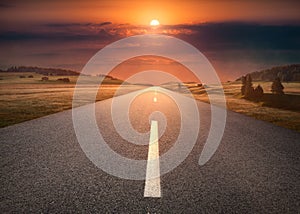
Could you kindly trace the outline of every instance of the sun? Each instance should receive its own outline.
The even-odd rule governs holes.
[[[159,26],[160,24],[158,20],[154,19],[152,21],[151,19],[150,25],[153,26]]]

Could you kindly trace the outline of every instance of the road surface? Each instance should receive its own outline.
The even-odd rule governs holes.
[[[98,168],[88,159],[78,143],[73,127],[71,110],[62,112],[8,127],[0,129],[1,168],[0,193],[1,200],[0,207],[2,213],[30,212],[37,213],[72,213],[76,212],[107,213],[298,213],[300,209],[300,133],[280,127],[239,114],[228,111],[225,132],[221,143],[213,157],[203,166],[199,166],[198,161],[207,137],[210,125],[210,105],[197,101],[201,122],[198,139],[189,156],[176,168],[170,172],[160,176],[161,197],[144,197],[145,180],[126,180],[111,175]],[[174,102],[163,94],[158,94],[155,103],[152,93],[146,93],[134,100],[129,114],[132,125],[138,132],[146,132],[150,130],[149,116],[154,110],[164,112],[168,124],[164,134],[159,140],[159,151],[160,155],[164,154],[172,147],[178,135],[181,120],[178,108]],[[118,153],[131,159],[142,160],[147,160],[148,150],[148,145],[138,146],[127,142],[120,137],[113,127],[110,108],[113,99],[110,99],[96,103],[96,116],[98,125],[110,148]],[[89,106],[84,106],[77,109],[83,110]]]

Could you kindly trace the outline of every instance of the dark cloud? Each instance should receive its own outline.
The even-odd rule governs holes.
[[[244,73],[276,65],[294,63],[300,63],[300,25],[264,25],[249,23],[204,23],[206,24],[184,25],[167,25],[161,26],[154,32],[177,37],[186,41],[194,46],[207,56],[217,69],[222,71],[226,78],[230,78],[234,79]],[[74,58],[81,58],[82,65],[98,50],[111,43],[117,40],[128,36],[151,33],[151,28],[147,26],[138,26],[127,24],[113,24],[110,22],[104,22],[100,23],[51,23],[40,26],[34,26],[25,30],[6,31],[5,28],[0,29],[0,42],[3,48],[0,51],[0,56],[12,64],[17,64],[14,60],[26,60],[26,56],[30,56],[30,62],[47,62],[47,65],[57,66],[63,62],[71,65]],[[56,55],[55,51],[64,52],[64,55]],[[7,50],[10,50],[12,55],[10,57]],[[11,50],[9,44],[14,44]],[[81,68],[77,64],[76,69]],[[16,47],[27,47],[22,49]],[[69,56],[69,60],[64,59]]]
[[[280,26],[272,25],[264,25],[244,23],[205,23],[207,24],[187,25],[166,25],[157,30],[157,33],[160,33],[175,36],[208,48],[226,47],[230,48],[246,48],[253,47],[261,49],[269,48],[274,49],[299,49],[300,45],[299,43],[300,27],[299,25],[284,25]],[[5,29],[0,30],[0,36],[1,40],[6,40],[38,39],[48,39],[61,37],[63,39],[69,39],[71,38],[80,40],[85,39],[91,39],[100,36],[100,38],[108,38],[115,35],[124,36],[128,36],[147,33],[149,31],[149,27],[141,26],[136,26],[127,24],[119,25],[115,25],[110,22],[103,22],[101,23],[51,23],[41,26],[40,29],[36,27],[32,27],[33,30],[25,32],[21,31],[5,31]]]
[[[41,58],[48,57],[56,57],[61,55],[60,53],[46,52],[40,52],[38,53],[28,53],[28,56],[33,57],[37,57]]]
[[[14,8],[15,6],[15,5],[4,3],[0,3],[0,9],[3,8]]]
[[[25,41],[45,41],[43,42],[51,41],[55,41],[64,43],[67,42],[79,41],[77,42],[86,41],[113,41],[118,38],[119,38],[117,34],[109,31],[113,28],[108,26],[113,24],[110,22],[103,22],[101,23],[50,23],[41,25],[37,25],[29,26],[27,28],[11,30],[7,31],[5,28],[0,29],[0,42],[12,41],[16,41],[20,42]]]
[[[189,34],[182,33],[177,36],[206,50],[217,50],[226,48],[231,49],[252,49],[259,50],[263,49],[284,50],[300,50],[300,44],[299,40],[300,32],[300,26],[290,25],[286,26],[264,25],[244,23],[206,23],[208,24],[190,25],[166,26],[166,28],[181,30],[181,31],[188,30],[193,32]]]
[[[109,25],[113,23],[111,22],[103,22],[96,25],[100,27],[101,26]]]
[[[77,42],[84,41],[105,40],[115,39],[114,38],[114,36],[113,36],[105,31],[105,30],[102,29],[98,31],[91,34],[84,32],[80,33],[68,32],[69,31],[61,32],[25,32],[9,31],[0,33],[0,42],[12,41],[16,41],[20,42],[25,41],[46,41],[44,42],[51,41],[55,41],[64,43],[70,41],[79,41]]]
[[[190,43],[202,50],[209,51],[215,51],[227,49],[234,50],[242,50],[246,49],[257,50],[300,50],[300,26],[288,25],[284,26],[266,25],[243,23],[205,23],[207,24],[189,25],[181,25],[163,26],[156,32],[178,37]],[[101,23],[52,23],[44,26],[40,29],[35,29],[31,31],[24,32],[14,31],[6,31],[3,28],[0,34],[0,42],[10,41],[37,40],[53,40],[65,42],[72,41],[77,41],[91,40],[89,41],[100,40],[113,41],[117,39],[133,35],[144,34],[150,30],[146,27],[128,25],[115,25],[110,22],[103,22]]]
[[[108,25],[110,25],[113,23],[111,22],[103,22],[101,23],[49,23],[44,25],[44,26],[49,27],[55,27],[53,28],[59,27],[57,28],[64,27],[62,28],[67,27],[90,27],[88,26],[100,27]]]

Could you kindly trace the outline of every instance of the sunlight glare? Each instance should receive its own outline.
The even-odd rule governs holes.
[[[160,25],[159,21],[155,19],[153,19],[152,21],[151,19],[150,25],[152,26],[156,26]]]

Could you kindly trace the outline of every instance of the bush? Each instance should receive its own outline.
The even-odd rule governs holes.
[[[244,76],[242,76],[241,81],[242,81],[241,94],[244,95],[245,95],[245,89],[246,81],[246,77]]]
[[[264,91],[263,93],[263,89],[259,84],[254,90],[254,97],[258,99],[261,99],[263,97]]]
[[[246,74],[248,75],[242,77],[242,85],[241,90],[242,96],[243,94],[246,99],[260,99],[263,97],[264,91],[263,93],[263,88],[259,85],[254,89],[252,85],[252,79],[250,74]]]
[[[284,94],[283,90],[284,88],[284,86],[283,86],[279,77],[276,77],[271,86],[271,89],[272,93],[277,94]]]
[[[70,82],[70,79],[69,78],[60,78],[56,80],[58,81],[67,82],[65,83]]]
[[[249,75],[246,75],[245,79],[244,95],[246,98],[250,98],[254,97],[254,89],[252,85],[252,80],[251,75],[247,74]]]

